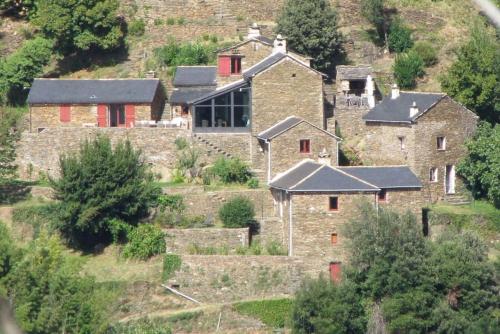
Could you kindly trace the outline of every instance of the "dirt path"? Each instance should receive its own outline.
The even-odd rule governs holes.
[[[8,301],[4,298],[0,298],[0,332],[7,334],[24,334],[15,322],[10,309]]]

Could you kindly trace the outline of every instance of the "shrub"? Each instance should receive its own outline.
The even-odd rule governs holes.
[[[255,212],[254,211],[254,205],[248,198],[239,196],[231,199],[222,206],[219,210],[219,217],[223,223],[224,227],[234,228],[251,226],[253,224]]]
[[[174,169],[171,176],[171,182],[175,184],[180,184],[185,182],[185,180],[184,173],[178,169]]]
[[[197,163],[200,156],[200,152],[194,148],[190,148],[180,152],[178,156],[177,164],[176,166],[179,170],[184,172],[193,168],[197,166]]]
[[[180,214],[184,211],[186,207],[184,203],[184,199],[182,195],[176,194],[172,195],[168,195],[164,194],[166,195],[160,195],[158,199],[158,204],[161,211],[166,211]]]
[[[163,21],[161,18],[156,18],[154,21],[154,25],[157,26],[163,25],[164,22]]]
[[[278,256],[287,255],[288,253],[288,251],[284,248],[282,244],[274,240],[266,244],[266,250],[268,254],[274,256]]]
[[[431,66],[437,63],[438,59],[437,58],[437,54],[436,50],[432,45],[432,44],[426,41],[417,41],[413,47],[413,49],[420,57],[423,61],[426,66]]]
[[[136,20],[131,21],[128,27],[128,33],[133,36],[140,36],[144,35],[145,31],[145,24],[144,20],[140,19]]]
[[[166,251],[165,235],[159,227],[151,224],[141,224],[132,230],[128,235],[129,242],[127,244],[124,249],[123,254],[125,258],[133,258],[143,260],[145,260],[155,255],[163,253]]]
[[[211,170],[215,176],[216,176],[224,183],[244,183],[248,181],[251,177],[251,173],[248,165],[237,158],[227,158],[221,157],[217,159],[217,160]]]
[[[293,306],[293,301],[290,299],[275,299],[271,300],[254,301],[237,303],[234,306],[235,310],[240,313],[246,315],[259,319],[266,325],[276,328],[283,328],[288,318]]]
[[[170,39],[164,46],[154,50],[154,52],[159,64],[164,66],[168,66],[174,69],[178,66],[185,65],[207,65],[215,62],[215,55],[214,51],[216,50],[217,46],[213,44],[191,43],[182,43],[178,42],[174,39]]]
[[[26,204],[20,205],[15,207],[12,214],[12,218],[14,222],[28,224],[33,226],[35,236],[37,236],[39,232],[42,228],[47,227],[56,226],[59,222],[60,217],[59,216],[60,205],[57,203],[49,203],[45,204]]]
[[[183,25],[186,24],[186,19],[183,17],[179,17],[177,20],[177,24],[179,25]]]
[[[179,255],[173,254],[166,254],[164,257],[163,264],[163,268],[162,277],[164,281],[167,281],[175,271],[179,270],[181,266],[182,262],[181,258]]]
[[[108,329],[107,334],[121,334],[125,333],[130,334],[172,334],[172,331],[168,325],[168,324],[152,319],[146,318],[142,319],[125,323],[119,323],[114,325]]]
[[[6,225],[0,220],[0,279],[7,275],[13,266],[14,264],[14,253],[15,255],[14,243],[11,237],[8,229]]]
[[[389,50],[392,52],[400,53],[405,51],[409,49],[413,46],[413,42],[411,34],[411,30],[406,26],[405,26],[401,20],[396,20],[391,23],[389,28],[388,41]]]
[[[259,180],[255,178],[252,178],[248,180],[247,184],[248,188],[253,189],[257,189],[259,186]]]
[[[166,23],[168,25],[174,25],[175,23],[175,18],[169,17],[171,18],[167,18]]]
[[[397,83],[401,88],[406,89],[414,88],[416,85],[416,78],[421,77],[424,73],[424,62],[417,53],[413,51],[409,51],[408,53],[401,54],[396,57],[395,63],[393,69],[395,78]]]
[[[189,144],[186,138],[180,137],[179,137],[175,139],[174,143],[178,151],[181,151],[185,149],[189,146]]]

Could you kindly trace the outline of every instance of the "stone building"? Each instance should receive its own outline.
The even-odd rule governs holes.
[[[161,118],[165,101],[165,94],[163,88],[158,79],[104,79],[97,80],[75,79],[35,79],[28,95],[30,131],[41,131],[47,128],[80,127],[133,127],[142,122],[156,121]]]

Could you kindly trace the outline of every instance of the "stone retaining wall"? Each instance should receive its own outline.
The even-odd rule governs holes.
[[[189,254],[189,248],[195,245],[205,248],[208,247],[219,248],[226,247],[230,253],[234,253],[237,248],[242,246],[247,248],[249,245],[249,228],[237,228],[233,229],[225,228],[195,228],[191,229],[165,229],[166,237],[167,252],[182,254]]]

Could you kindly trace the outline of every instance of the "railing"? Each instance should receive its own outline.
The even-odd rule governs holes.
[[[368,100],[369,99],[365,96],[347,95],[349,96],[344,96],[338,97],[336,98],[336,102],[337,106],[348,107],[356,107],[358,108],[369,107]]]

